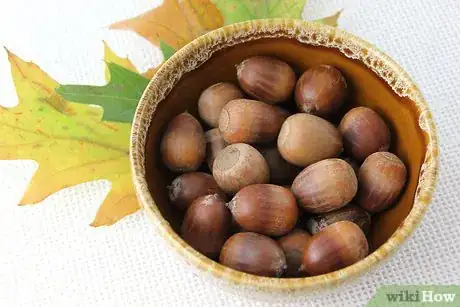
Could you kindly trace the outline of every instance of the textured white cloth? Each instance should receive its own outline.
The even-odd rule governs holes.
[[[460,232],[460,102],[460,3],[456,0],[422,0],[326,1],[316,0],[309,3],[304,12],[307,19],[325,16],[340,8],[346,9],[339,23],[341,27],[375,44],[399,62],[413,77],[420,86],[434,114],[440,139],[441,167],[435,197],[421,225],[415,233],[391,259],[374,271],[349,284],[321,296],[287,303],[288,297],[282,295],[270,302],[247,299],[213,287],[200,278],[183,269],[183,265],[155,232],[145,213],[139,212],[128,217],[111,227],[93,228],[88,226],[110,187],[107,181],[91,182],[57,192],[37,206],[16,206],[37,165],[29,161],[0,161],[0,306],[264,306],[268,305],[299,306],[359,306],[367,303],[379,286],[386,284],[460,284],[460,245],[458,239]],[[104,83],[104,72],[102,39],[106,39],[117,53],[128,56],[143,70],[161,61],[161,54],[143,39],[131,33],[110,31],[103,27],[113,22],[136,15],[157,5],[153,0],[118,1],[70,0],[12,1],[0,0],[0,43],[25,59],[32,60],[61,83]],[[11,106],[17,102],[5,52],[0,49],[0,104]]]

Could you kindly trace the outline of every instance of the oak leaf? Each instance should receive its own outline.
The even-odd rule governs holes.
[[[284,18],[301,19],[304,8],[307,1],[285,0],[214,0],[217,7],[223,15],[225,20],[225,24],[230,24],[243,21],[255,19],[276,18]],[[313,21],[332,26],[337,26],[337,22],[342,12],[342,9],[335,14]]]
[[[113,29],[127,29],[132,30],[147,39],[155,45],[159,46],[161,41],[173,48],[177,50],[197,37],[211,30],[221,27],[223,24],[223,18],[221,14],[214,4],[209,0],[164,0],[164,2],[159,6],[136,17],[118,22],[109,27]]]
[[[276,18],[285,18],[300,19],[306,2],[306,0],[296,1],[298,0],[214,0],[217,7],[223,15],[225,20],[225,24],[230,24],[243,21],[255,19]]]
[[[58,83],[45,73],[36,65],[30,62],[26,62],[8,51],[8,57],[11,64],[11,71],[19,100],[19,105],[10,109],[0,107],[0,129],[2,136],[0,140],[0,159],[35,159],[39,166],[19,204],[31,204],[39,202],[58,190],[88,181],[106,179],[111,181],[112,187],[107,197],[104,201],[92,225],[96,226],[112,224],[124,216],[137,211],[139,207],[131,181],[128,153],[130,123],[113,123],[101,121],[103,111],[98,107],[71,103],[58,96],[55,92]]]
[[[123,58],[119,56],[114,52],[111,49],[104,40],[104,59],[106,63],[112,63],[116,64],[133,72],[139,73],[139,72],[131,61],[127,58]],[[151,79],[161,65],[151,68],[144,72],[140,74],[148,79]],[[107,81],[111,80],[110,79],[110,73],[107,65],[105,72],[105,76]]]
[[[138,102],[149,81],[148,79],[136,73],[114,63],[107,63],[110,75],[110,80],[105,86],[79,85],[61,85],[55,90],[61,97],[69,101],[78,102],[84,104],[101,106],[104,110],[102,120],[107,121],[113,121],[127,123],[132,122]]]
[[[171,57],[176,51],[175,49],[162,41],[160,41],[160,49],[162,52],[164,57],[164,61],[165,61]]]

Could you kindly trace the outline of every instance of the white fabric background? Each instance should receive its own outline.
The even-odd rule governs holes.
[[[37,165],[30,161],[0,161],[0,306],[244,306],[287,305],[283,295],[271,302],[249,300],[212,287],[199,277],[187,272],[154,231],[146,215],[141,211],[128,217],[111,227],[93,228],[88,226],[110,187],[110,183],[105,181],[87,183],[55,193],[39,205],[18,207],[18,203]],[[456,0],[422,0],[326,1],[316,0],[309,3],[304,12],[307,18],[326,16],[340,8],[346,8],[340,22],[341,27],[374,43],[389,54],[409,72],[420,86],[435,116],[440,140],[441,166],[436,195],[420,228],[391,259],[377,270],[363,277],[353,284],[341,287],[325,295],[289,303],[293,305],[363,306],[382,284],[460,284],[460,246],[457,239],[460,234],[460,117],[460,3]],[[161,60],[161,54],[145,40],[131,33],[110,31],[105,27],[115,21],[136,15],[157,5],[159,1],[145,0],[124,1],[120,0],[40,0],[0,1],[0,43],[27,60],[32,60],[61,83],[84,83],[103,84],[103,38],[121,55],[127,55],[143,71]],[[13,106],[17,101],[5,52],[0,49],[0,105]]]

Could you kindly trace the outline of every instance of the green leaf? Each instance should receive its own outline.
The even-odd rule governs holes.
[[[164,60],[165,61],[171,57],[176,51],[174,48],[162,41],[160,41],[160,50],[161,50],[163,54]]]
[[[141,96],[149,81],[148,79],[138,74],[120,66],[114,63],[107,63],[110,75],[110,79],[109,83],[103,86],[77,85],[60,85],[55,91],[66,100],[89,105],[96,105],[101,106],[104,110],[102,120],[106,121],[125,122],[132,122],[135,110]]]
[[[254,19],[275,18],[287,18],[300,19],[306,2],[306,0],[259,0],[214,0],[215,4],[225,18],[225,24],[231,24],[237,22]]]

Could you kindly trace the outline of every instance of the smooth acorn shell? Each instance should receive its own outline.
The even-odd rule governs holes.
[[[313,236],[308,242],[303,254],[303,260],[301,270],[313,276],[332,272],[349,266],[365,258],[369,252],[369,248],[367,240],[362,230],[355,224],[349,221],[339,221],[325,228]]]
[[[363,107],[358,107],[347,112],[341,121],[339,127],[340,132],[343,136],[344,146],[345,152],[360,162],[365,160],[370,155],[375,152],[388,150],[390,146],[391,138],[390,130],[380,115],[376,112],[369,108]]]
[[[366,235],[369,232],[371,224],[371,218],[370,214],[360,207],[355,205],[350,204],[340,209],[332,212],[316,215],[312,215],[308,217],[304,223],[306,228],[311,234],[315,234],[319,232],[326,227],[334,223],[341,221],[349,221],[354,223],[360,227]]]
[[[342,105],[345,99],[347,92],[347,84],[341,72],[333,66],[327,65],[321,65],[319,66],[311,67],[303,73],[296,84],[295,93],[295,98],[298,108],[303,112],[321,116],[327,116],[337,111]]]
[[[181,228],[181,235],[184,240],[194,248],[206,256],[212,258],[216,258],[219,254],[222,247],[230,233],[231,221],[231,216],[230,212],[226,206],[223,198],[217,194],[213,194],[200,197],[193,202],[186,213]]]
[[[311,238],[311,236],[307,231],[297,228],[288,234],[279,238],[277,241],[281,247],[286,257],[287,262],[287,266],[286,277],[299,277],[304,274],[300,273],[300,268],[302,263],[303,253],[308,243]]]
[[[241,88],[251,97],[270,104],[280,103],[289,99],[295,86],[296,80],[295,74],[291,67],[286,63],[273,57],[261,56],[254,56],[245,60],[237,66],[237,77]]]
[[[213,164],[215,159],[220,151],[224,149],[228,145],[223,138],[218,128],[215,128],[210,130],[205,133],[206,145],[206,161],[209,168],[212,171]]]
[[[168,186],[170,202],[176,206],[181,210],[185,211],[189,207],[191,203],[199,197],[210,194],[216,194],[225,195],[211,175],[206,173],[198,172],[189,172],[191,173],[186,173],[174,179],[170,186]]]
[[[160,150],[163,162],[171,171],[180,172],[195,171],[201,164],[204,159],[206,146],[204,132],[199,122],[191,115],[187,113],[183,113],[178,115],[169,123],[161,141]]]
[[[265,159],[268,165],[270,173],[270,183],[281,185],[286,184],[291,184],[296,175],[300,173],[301,169],[294,165],[287,162],[281,155],[277,147],[273,146],[274,147],[268,147],[260,148],[259,150]]]
[[[278,236],[286,234],[295,227],[298,217],[298,209],[294,195],[287,189],[283,187],[270,184],[256,184],[247,186],[239,191],[233,198],[228,205],[235,221],[245,230],[271,236]]]
[[[198,111],[201,118],[211,127],[218,127],[219,116],[222,109],[229,101],[236,99],[243,98],[244,94],[237,86],[231,83],[227,82],[220,82],[209,87],[203,91],[199,98],[198,103]]]
[[[332,124],[321,118],[313,115],[301,113],[293,115],[287,118],[282,125],[277,141],[278,149],[283,158],[290,163],[302,167],[304,167],[324,159],[338,157],[343,149],[342,139],[340,133]]]
[[[220,253],[219,262],[224,265],[233,269],[244,272],[256,275],[270,277],[281,277],[287,268],[286,259],[283,251],[279,245],[272,239],[263,235],[251,232],[242,232],[233,235],[226,241]]]
[[[230,194],[234,194],[244,187],[253,184],[269,182],[269,169],[267,163],[261,154],[253,147],[247,144],[241,143],[229,145],[221,151],[220,151],[215,160],[213,166],[213,175],[217,183],[221,188],[221,189]]]
[[[339,209],[349,203],[356,194],[358,187],[357,179],[353,169],[348,163],[340,159],[327,159],[311,165],[304,169],[295,179],[292,185],[292,190],[300,205],[307,211],[311,213],[324,213]]]
[[[358,178],[359,184],[359,189],[357,197],[357,203],[365,209],[371,212],[379,212],[385,210],[394,203],[401,192],[407,180],[407,171],[403,162],[394,154],[387,152],[378,152],[371,155],[365,160],[360,169]]]
[[[237,99],[229,102],[221,111],[219,119],[219,129],[224,139],[227,143],[264,143],[272,141],[276,139],[283,123],[287,116],[287,112],[278,108],[259,101],[246,99]]]

